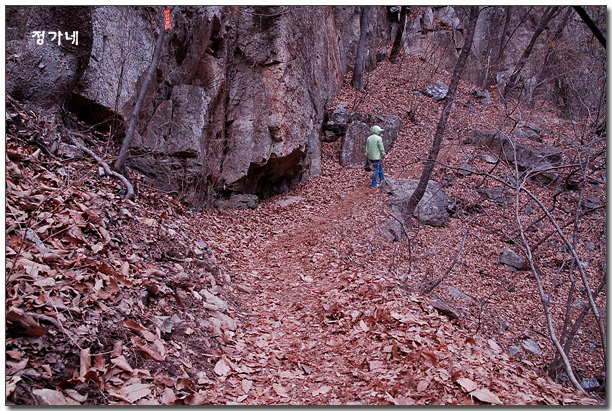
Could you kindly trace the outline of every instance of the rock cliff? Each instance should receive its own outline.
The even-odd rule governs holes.
[[[172,14],[172,29],[166,33],[162,58],[146,95],[127,165],[146,176],[150,183],[178,195],[186,202],[197,208],[211,204],[214,195],[238,192],[266,197],[285,191],[300,181],[320,175],[320,135],[327,106],[339,90],[344,76],[352,67],[359,35],[359,7],[287,7],[283,6],[223,7],[174,7]],[[82,30],[78,59],[61,47],[38,47],[29,32],[49,25],[58,11],[49,7],[14,8],[9,11],[28,23],[15,37],[15,48],[25,47],[29,54],[17,58],[13,69],[28,76],[12,76],[8,91],[42,106],[52,106],[53,81],[37,75],[37,71],[62,72],[63,102],[82,119],[95,124],[103,124],[120,142],[154,51],[162,20],[162,7],[76,7],[64,19],[78,16],[78,25],[64,30]],[[373,12],[369,30],[367,68],[375,67],[375,50],[388,43],[390,32],[387,8],[379,7]],[[51,70],[39,69],[48,61],[58,62]],[[43,98],[29,91],[31,83]],[[71,71],[61,69],[70,65]]]

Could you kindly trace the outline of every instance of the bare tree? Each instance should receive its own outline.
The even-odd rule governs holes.
[[[439,153],[446,126],[455,98],[458,86],[467,58],[472,46],[477,21],[479,14],[479,6],[471,6],[469,10],[469,17],[467,25],[466,37],[453,73],[446,99],[445,105],[441,114],[428,158],[426,162],[417,187],[408,201],[404,211],[404,217],[405,221],[409,221],[425,192],[429,180]]]
[[[166,31],[164,27],[164,23],[162,18],[162,23],[160,27],[160,32],[156,44],[152,60],[148,70],[145,76],[141,87],[139,91],[137,100],[131,115],[126,134],[118,157],[113,166],[115,170],[122,172],[127,158],[128,151],[136,129],[139,114],[147,92],[147,90],[155,72],[161,56]],[[174,9],[174,6],[171,10],[171,13]]]
[[[520,72],[521,72],[532,52],[536,42],[541,33],[544,31],[548,24],[560,8],[559,6],[552,6],[545,9],[544,14],[534,32],[529,43],[520,58],[504,90],[504,95],[507,96],[516,86]]]

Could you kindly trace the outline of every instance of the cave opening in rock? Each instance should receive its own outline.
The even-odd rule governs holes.
[[[246,194],[255,194],[261,199],[266,199],[276,195],[285,193],[298,184],[301,180],[304,169],[302,161],[306,155],[300,149],[296,149],[286,157],[271,157],[264,165],[251,164],[247,175],[243,180],[241,186],[241,191]]]
[[[68,110],[76,115],[78,119],[90,125],[97,131],[103,133],[108,133],[117,139],[125,135],[126,129],[126,124],[122,117],[109,109],[93,101],[76,94],[73,94],[67,105]]]

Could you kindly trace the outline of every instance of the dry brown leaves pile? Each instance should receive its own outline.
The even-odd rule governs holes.
[[[489,229],[473,232],[461,265],[448,282],[473,297],[477,304],[465,304],[463,318],[451,320],[431,307],[430,299],[417,291],[422,279],[444,271],[456,254],[466,225],[455,217],[443,228],[419,227],[408,258],[408,243],[392,243],[383,236],[386,193],[368,188],[369,175],[360,170],[344,169],[337,164],[339,143],[323,145],[323,176],[302,184],[287,195],[263,201],[257,209],[190,212],[169,197],[140,182],[136,203],[122,199],[119,182],[99,176],[91,159],[66,160],[50,157],[26,141],[36,115],[16,106],[7,113],[6,192],[6,294],[7,404],[403,404],[598,404],[596,400],[549,380],[541,370],[543,359],[508,357],[506,346],[524,335],[532,335],[533,318],[541,318],[528,277],[518,282],[494,263],[495,248],[504,243]],[[389,177],[417,177],[421,166],[417,158],[425,155],[439,105],[412,94],[428,79],[410,74],[422,69],[418,60],[405,60],[400,71],[385,62],[370,76],[367,96],[345,88],[338,98],[359,110],[400,115],[405,122],[400,137],[385,166]],[[508,278],[526,301],[517,305],[530,310],[519,315],[509,304],[517,295],[498,292],[483,311],[480,303],[499,282],[484,272]],[[486,118],[467,109],[452,116],[467,116],[473,124],[451,123],[447,159],[460,162],[454,136]],[[515,322],[509,332],[501,333],[494,326],[504,309]],[[456,185],[451,195],[475,202],[482,201]],[[480,309],[482,320],[472,317]]]

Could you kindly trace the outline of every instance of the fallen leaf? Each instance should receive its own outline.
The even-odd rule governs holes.
[[[421,353],[425,359],[429,360],[434,365],[436,365],[438,360],[437,361],[437,356],[430,350],[426,348],[422,348]]]
[[[221,376],[225,376],[229,374],[231,370],[231,368],[228,362],[225,358],[226,357],[222,357],[216,364],[214,370],[217,375]]]
[[[288,397],[287,393],[287,389],[280,384],[276,383],[272,384],[273,388],[278,395],[282,397]]]
[[[465,378],[461,377],[463,378],[458,378],[456,382],[469,393],[469,392],[473,391],[477,389],[477,384],[473,381],[471,379]]]
[[[365,332],[369,331],[369,328],[363,320],[362,321],[361,319],[359,324],[362,330]]]
[[[322,386],[314,391],[313,390],[313,395],[316,396],[320,394],[327,394],[330,390],[331,392],[332,387],[325,385]]]
[[[253,385],[253,381],[247,379],[243,379],[241,383],[242,389],[244,393],[244,394],[248,394],[251,389]]]
[[[492,339],[489,339],[488,342],[489,346],[497,353],[501,353],[502,351],[501,347]]]
[[[119,394],[125,396],[130,402],[134,402],[150,394],[151,394],[151,385],[147,384],[137,383],[138,384],[133,384],[122,388],[119,392]]]
[[[21,381],[21,377],[14,374],[11,378],[6,381],[5,390],[6,388],[5,396],[7,397],[11,395],[15,390],[19,381]]]
[[[495,394],[491,393],[488,389],[484,388],[482,389],[478,389],[471,392],[470,391],[470,395],[474,396],[480,400],[481,401],[493,404],[500,405],[504,405],[501,401]]]
[[[417,392],[421,392],[425,390],[429,385],[429,381],[425,380],[421,381],[420,381],[417,386]]]
[[[176,400],[176,396],[173,390],[167,387],[166,387],[163,392],[161,398],[160,398],[162,405],[173,405],[173,404]]]
[[[71,399],[66,397],[62,392],[54,390],[48,389],[35,389],[31,391],[38,400],[39,405],[79,405],[79,403]]]
[[[111,359],[111,362],[119,368],[125,371],[132,372],[133,372],[133,369],[129,364],[126,359],[124,355],[121,355],[121,356]]]

